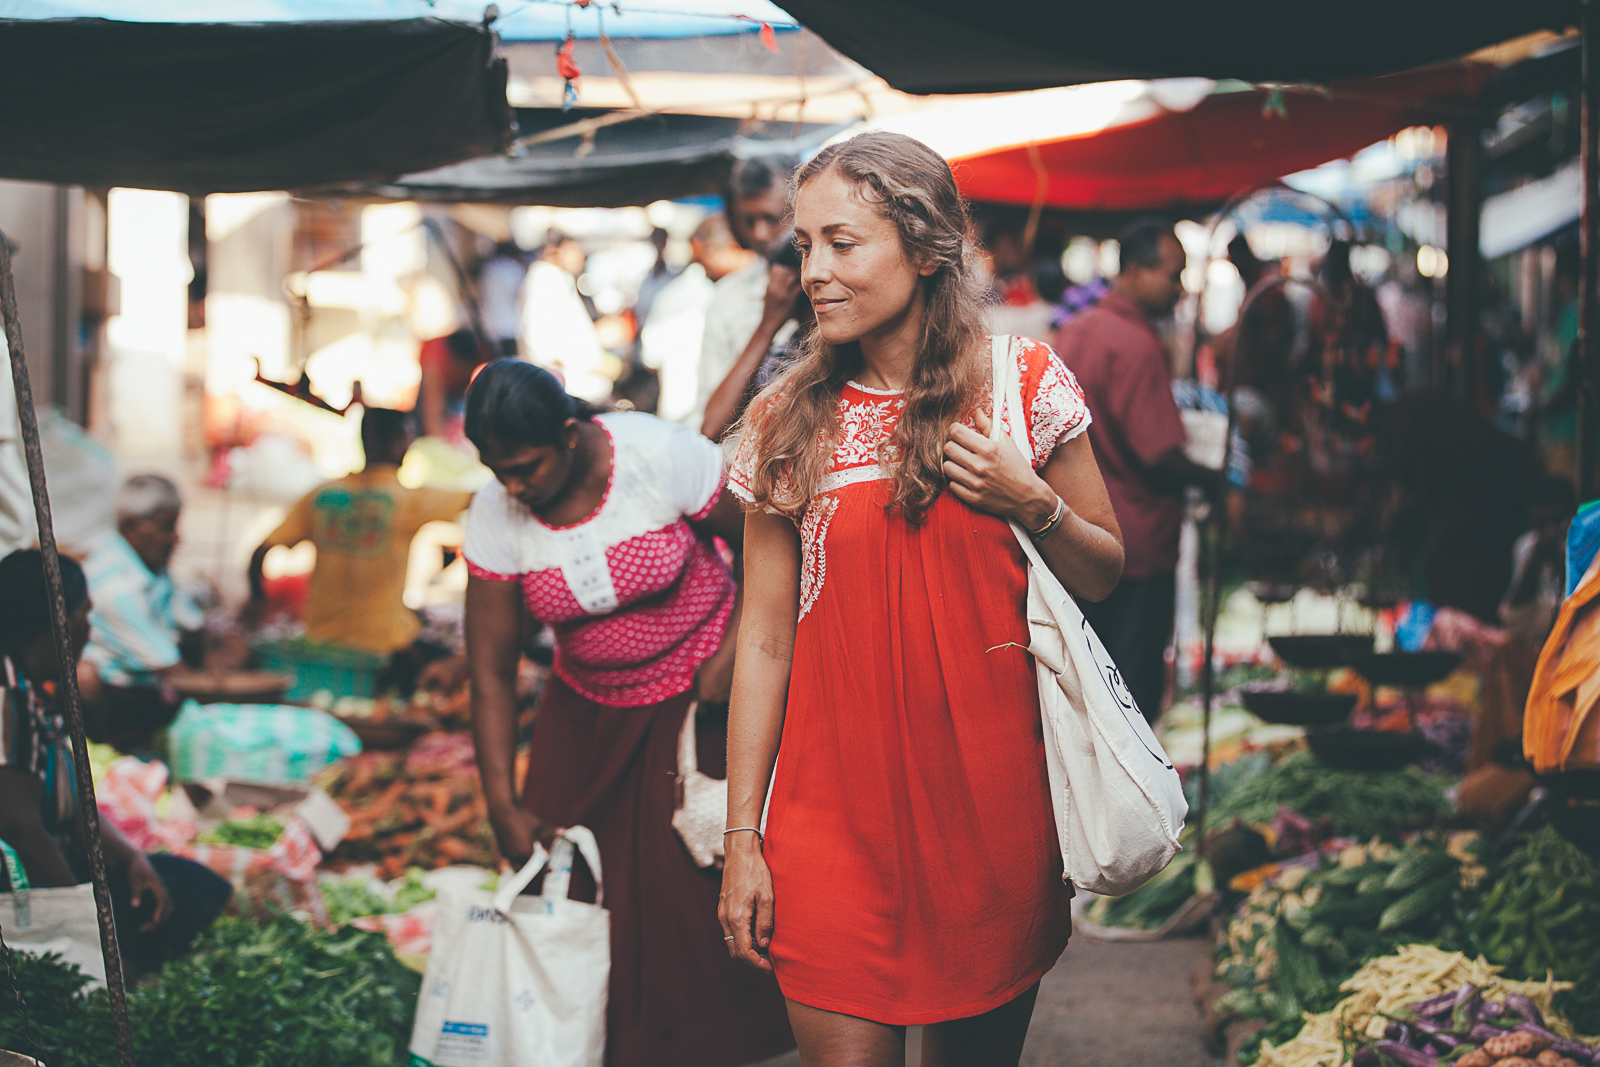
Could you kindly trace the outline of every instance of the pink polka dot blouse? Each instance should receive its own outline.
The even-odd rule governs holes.
[[[688,524],[709,516],[725,484],[721,449],[688,428],[643,413],[617,412],[595,417],[610,439],[613,468],[604,499],[589,517],[567,526],[547,525],[493,481],[478,492],[471,507],[463,552],[473,577],[519,583],[530,615],[553,628],[556,640],[555,673],[581,695],[610,706],[643,706],[669,699],[691,688],[697,667],[720,647],[734,606],[734,581],[718,550]]]

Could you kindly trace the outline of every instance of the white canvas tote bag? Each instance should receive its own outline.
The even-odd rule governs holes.
[[[1064,862],[1064,880],[1077,888],[1102,895],[1128,894],[1165,867],[1179,848],[1178,836],[1188,809],[1178,775],[1132,697],[1118,669],[1071,596],[1045,564],[1027,533],[1014,523],[1010,525],[1029,562],[1028,617],[1031,654],[1035,657],[1051,796]],[[1002,433],[1002,412],[1011,412],[1010,436],[1025,457],[1030,456],[1016,354],[1011,336],[992,337],[994,399],[991,437],[997,441]]]
[[[0,842],[0,862],[4,863],[12,888],[10,893],[0,893],[0,928],[5,942],[12,949],[36,954],[59,953],[65,963],[74,964],[91,979],[91,987],[104,987],[106,975],[99,937],[98,915],[92,885],[85,884],[67,887],[32,888],[19,858],[6,842]]]
[[[521,870],[504,878],[496,891],[444,891],[439,898],[432,950],[427,963],[410,1045],[411,1067],[603,1067],[610,958],[608,913],[603,907],[602,869],[593,833],[581,826],[564,829],[548,853],[540,846]],[[574,851],[582,855],[597,884],[597,902],[589,904],[567,899]],[[548,869],[541,896],[520,895],[540,872]]]

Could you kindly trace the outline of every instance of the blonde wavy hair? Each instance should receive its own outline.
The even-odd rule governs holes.
[[[794,175],[791,197],[815,178],[832,171],[855,185],[861,196],[896,226],[907,258],[917,264],[933,264],[937,269],[920,280],[925,310],[916,358],[903,395],[903,410],[891,437],[878,447],[878,460],[892,474],[893,492],[887,508],[920,523],[945,487],[942,465],[948,424],[969,412],[987,392],[989,374],[982,358],[986,336],[981,315],[987,290],[978,273],[967,211],[947,162],[922,142],[897,133],[872,130],[824,149]],[[756,504],[791,513],[804,509],[830,464],[838,430],[838,408],[842,387],[865,367],[859,343],[831,346],[813,329],[799,358],[750,403],[746,420],[757,446],[751,489]]]

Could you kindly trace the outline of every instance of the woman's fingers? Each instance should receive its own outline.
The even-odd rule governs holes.
[[[953,488],[958,487],[976,490],[982,487],[983,480],[982,475],[976,473],[955,461],[947,459],[943,465],[943,472]]]

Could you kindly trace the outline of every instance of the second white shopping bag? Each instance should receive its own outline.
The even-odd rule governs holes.
[[[598,845],[589,829],[579,826],[562,831],[548,852],[540,846],[520,871],[503,877],[496,891],[445,891],[439,900],[432,949],[426,968],[410,1046],[410,1067],[603,1067],[610,958],[610,916],[603,906],[603,880]],[[567,898],[575,853],[584,857],[598,889],[594,905]],[[520,895],[539,874],[547,871],[540,895]]]

